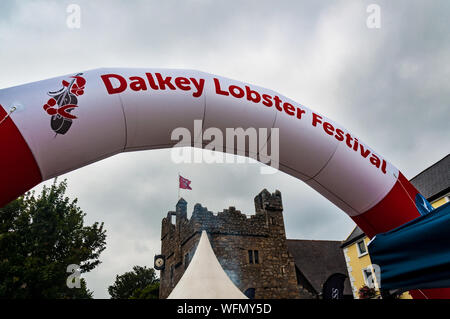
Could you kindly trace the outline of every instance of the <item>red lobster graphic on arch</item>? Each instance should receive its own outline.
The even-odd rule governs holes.
[[[71,77],[73,81],[69,82],[65,80],[61,81],[63,86],[60,90],[52,92],[53,91],[47,92],[51,97],[43,107],[43,108],[51,117],[51,127],[56,134],[66,134],[72,124],[72,120],[77,118],[76,116],[70,113],[77,107],[78,99],[77,97],[83,95],[86,81],[81,75],[84,73],[79,73]]]

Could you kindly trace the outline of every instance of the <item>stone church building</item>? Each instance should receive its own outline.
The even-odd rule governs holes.
[[[213,249],[222,267],[236,286],[250,298],[264,299],[269,298],[294,298],[307,299],[325,297],[327,288],[334,289],[334,297],[344,297],[352,293],[347,277],[347,269],[339,241],[322,241],[286,240],[281,193],[277,191],[271,195],[266,189],[254,198],[256,214],[248,216],[231,206],[215,215],[199,204],[195,204],[191,219],[187,218],[187,202],[183,199],[178,200],[175,211],[170,211],[162,221],[161,240],[161,255],[165,261],[160,273],[160,299],[167,297],[183,275],[193,256],[202,231],[206,230]]]

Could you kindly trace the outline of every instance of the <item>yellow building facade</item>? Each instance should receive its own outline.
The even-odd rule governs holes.
[[[360,229],[359,227],[355,227],[355,228],[346,240],[342,246],[346,263],[354,299],[359,299],[359,289],[365,286],[370,287],[374,287],[379,298],[380,292],[376,278],[377,270],[372,264],[368,251],[367,246],[370,240]],[[411,299],[411,296],[406,292],[399,297],[402,299]]]
[[[443,205],[444,204],[450,201],[449,196],[445,196],[433,202],[431,202],[431,205],[435,208],[436,208]]]
[[[351,233],[346,239],[341,246],[343,250],[347,266],[350,281],[354,298],[359,299],[359,289],[364,286],[373,287],[376,289],[378,297],[380,295],[376,279],[377,270],[372,264],[368,251],[367,246],[370,240],[362,231],[359,227],[355,227]],[[409,181],[424,195],[434,208],[436,208],[450,201],[450,155],[448,155],[420,173]],[[406,292],[399,297],[402,299],[411,299],[410,293]]]

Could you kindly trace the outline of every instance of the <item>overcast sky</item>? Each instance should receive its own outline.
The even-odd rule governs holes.
[[[100,67],[144,67],[197,69],[273,89],[331,118],[358,136],[402,171],[407,178],[411,178],[449,153],[450,87],[450,1],[298,1],[213,1],[201,0],[179,1],[0,1],[0,88]],[[121,154],[64,175],[68,180],[70,197],[78,197],[80,207],[87,213],[86,224],[103,221],[107,230],[107,248],[101,255],[102,265],[84,277],[97,298],[108,297],[107,286],[113,283],[115,275],[131,270],[133,265],[153,266],[153,256],[160,251],[160,223],[169,210],[173,210],[177,200],[177,172],[192,180],[193,191],[184,191],[182,195],[188,202],[188,212],[198,201],[215,213],[233,205],[248,215],[254,213],[253,197],[265,187],[272,192],[279,188],[283,197],[287,238],[344,240],[355,225],[349,217],[299,180],[280,172],[273,175],[260,175],[261,164],[173,164],[170,158],[170,149]],[[81,7],[81,29],[71,29],[66,26],[66,8],[73,2]],[[381,28],[367,28],[367,6],[372,3],[379,4],[381,11]]]

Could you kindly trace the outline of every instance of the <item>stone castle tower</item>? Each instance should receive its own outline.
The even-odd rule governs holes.
[[[298,283],[293,258],[288,252],[286,242],[281,193],[277,191],[271,194],[265,189],[254,198],[256,214],[248,217],[232,206],[215,215],[199,204],[195,205],[191,218],[187,219],[187,202],[181,198],[176,205],[176,211],[170,211],[162,221],[161,244],[161,253],[166,259],[165,267],[160,274],[160,298],[167,298],[186,270],[198,244],[202,229],[207,231],[212,247],[222,267],[237,287],[249,296],[256,298],[312,298]]]

